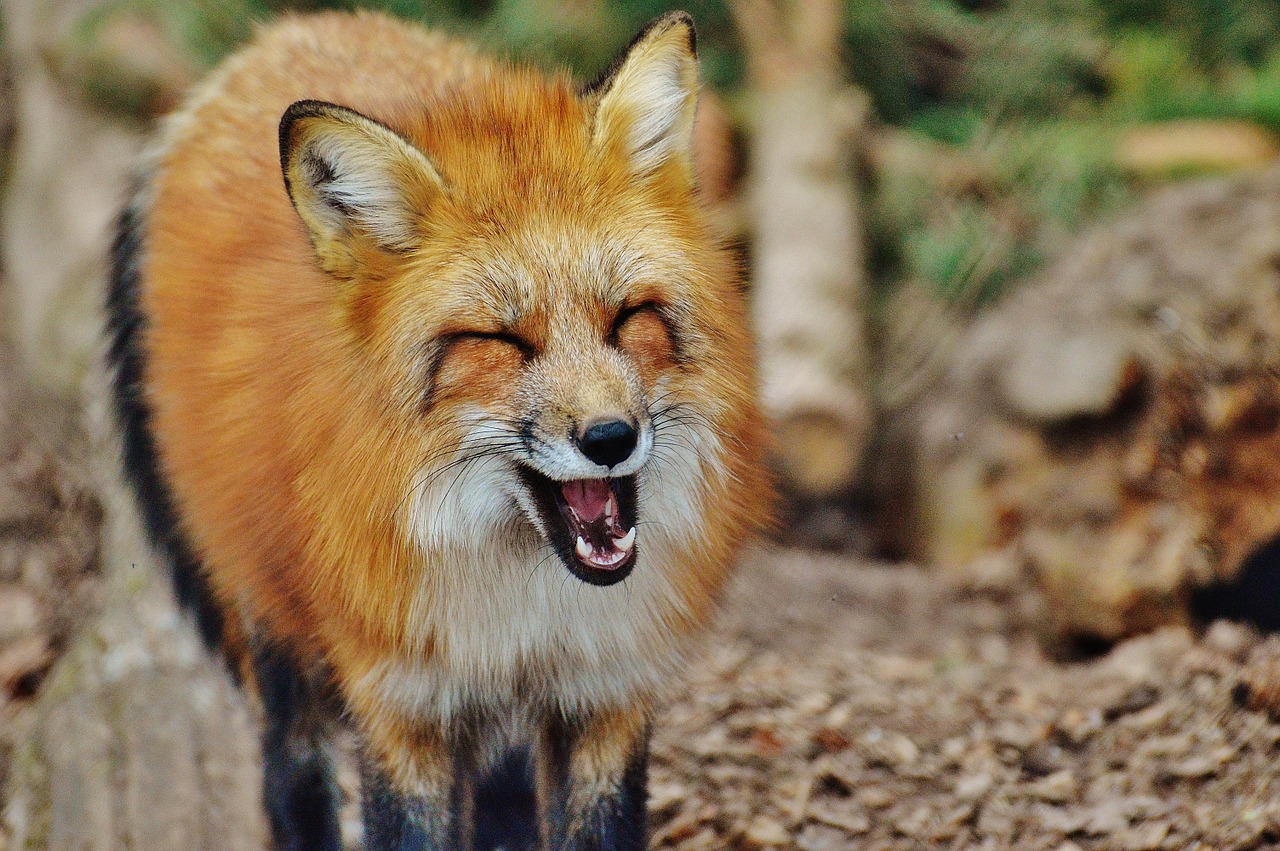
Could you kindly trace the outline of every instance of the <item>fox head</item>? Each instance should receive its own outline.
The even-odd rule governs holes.
[[[694,31],[688,15],[673,12],[648,26],[596,84],[577,90],[567,78],[502,67],[464,94],[427,101],[417,119],[394,129],[344,106],[312,101],[295,102],[280,121],[280,154],[286,187],[320,265],[334,281],[334,308],[364,369],[391,389],[386,427],[418,446],[418,463],[404,484],[413,536],[426,549],[492,539],[549,545],[574,575],[591,584],[610,585],[628,576],[647,537],[702,548],[719,511],[729,535],[742,524],[731,507],[718,507],[752,448],[754,370],[735,265],[704,222],[694,187],[693,130],[698,83]]]

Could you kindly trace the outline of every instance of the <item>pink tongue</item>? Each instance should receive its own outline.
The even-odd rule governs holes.
[[[588,479],[564,482],[562,488],[563,497],[582,522],[589,523],[596,520],[604,514],[606,504],[611,494],[607,481],[599,479]]]

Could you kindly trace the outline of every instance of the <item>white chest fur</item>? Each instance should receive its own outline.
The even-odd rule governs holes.
[[[528,710],[557,707],[568,712],[623,705],[660,691],[678,669],[686,649],[688,614],[678,585],[682,571],[693,569],[686,554],[702,527],[702,489],[709,476],[720,475],[718,440],[694,429],[667,445],[671,454],[639,474],[639,529],[636,567],[624,581],[606,588],[589,585],[572,576],[518,507],[519,487],[508,464],[498,457],[477,457],[415,490],[409,503],[409,532],[423,557],[422,578],[407,622],[404,654],[386,658],[367,673],[360,688],[372,689],[384,706],[398,714],[448,722],[484,708],[519,716]]]

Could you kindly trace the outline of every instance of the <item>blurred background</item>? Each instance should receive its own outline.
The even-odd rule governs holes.
[[[645,22],[674,7],[694,14],[705,89],[697,123],[700,190],[743,264],[759,337],[765,405],[776,426],[783,546],[913,566],[955,587],[1037,595],[1036,631],[1055,659],[1090,659],[1122,640],[1169,624],[1198,626],[1222,615],[1280,629],[1280,2],[1265,0],[571,0],[292,2],[278,0],[3,0],[0,4],[0,318],[9,415],[7,493],[28,519],[1,528],[50,528],[62,558],[36,577],[0,559],[0,582],[25,583],[31,602],[0,607],[0,619],[31,626],[0,631],[0,680],[11,695],[33,695],[78,621],[99,599],[70,591],[99,569],[93,485],[48,470],[79,451],[82,403],[95,347],[108,231],[147,133],[201,76],[276,14],[324,9],[374,8],[476,40],[495,52],[592,78]],[[43,434],[48,457],[17,448],[20,428]]]

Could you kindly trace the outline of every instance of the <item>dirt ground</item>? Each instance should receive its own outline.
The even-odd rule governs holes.
[[[1192,849],[1280,848],[1280,726],[1267,713],[1268,700],[1280,693],[1280,643],[1226,623],[1215,624],[1203,638],[1172,629],[1125,642],[1101,658],[1078,663],[1053,663],[1041,649],[1036,602],[1026,594],[948,586],[926,571],[788,552],[764,554],[748,565],[706,659],[695,667],[690,686],[659,727],[651,781],[657,848],[784,847],[838,849]]]
[[[718,626],[657,729],[650,780],[653,843],[656,848],[945,849],[1280,849],[1280,726],[1268,711],[1280,704],[1280,641],[1220,622],[1201,637],[1175,628],[1129,641],[1090,661],[1055,662],[1036,595],[995,581],[984,587],[955,585],[924,569],[765,548],[748,558]],[[91,533],[99,518],[60,442],[43,437],[15,394],[0,392],[0,716],[0,771],[8,772],[12,733],[32,728],[43,676],[94,605],[97,576]]]

